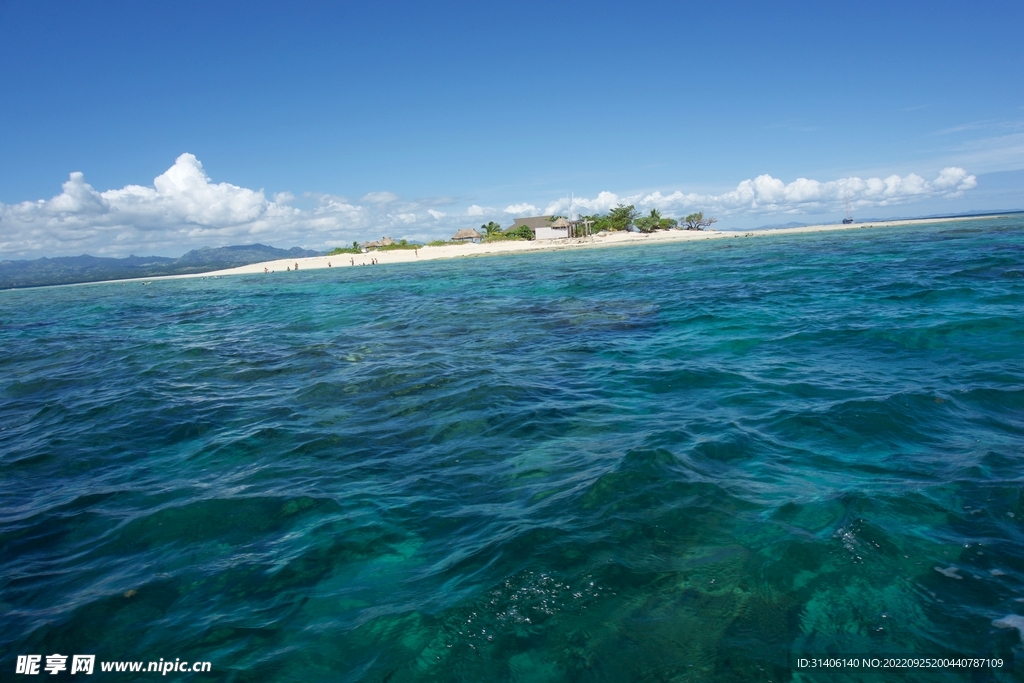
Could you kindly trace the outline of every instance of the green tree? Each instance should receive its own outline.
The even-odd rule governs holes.
[[[510,227],[509,229],[505,230],[503,234],[508,238],[532,240],[536,237],[533,229],[526,225],[520,225],[514,229]]]
[[[481,229],[485,234],[486,236],[491,237],[495,235],[500,234],[502,230],[499,224],[493,221],[491,221],[486,224],[481,224]]]
[[[684,220],[688,230],[702,230],[717,222],[717,219],[712,217],[705,218],[702,212],[698,212],[687,215]]]
[[[629,225],[632,224],[639,214],[633,205],[624,205],[620,204],[611,210],[607,216],[608,222],[608,227],[604,229],[615,230],[626,230]]]
[[[677,227],[678,223],[675,219],[662,217],[660,213],[657,209],[652,209],[649,215],[638,218],[633,222],[641,232],[649,233],[657,230]]]
[[[338,255],[348,253],[361,253],[361,249],[359,247],[358,242],[353,242],[352,247],[339,247],[332,250],[326,255]]]

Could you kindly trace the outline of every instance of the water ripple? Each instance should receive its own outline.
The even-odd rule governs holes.
[[[1024,354],[1024,224],[1015,218],[870,231],[555,253],[277,275],[3,292],[0,313],[0,614],[0,660],[26,653],[94,653],[102,660],[196,659],[213,661],[211,680],[337,681],[787,680],[786,652],[949,652],[1004,655],[1021,648],[1014,617],[1024,611]]]

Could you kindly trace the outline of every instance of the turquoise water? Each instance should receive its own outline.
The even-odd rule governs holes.
[[[209,681],[744,681],[825,680],[789,669],[789,653],[950,653],[1005,656],[1021,649],[1019,631],[992,623],[1024,609],[1024,221],[1016,218],[885,229],[605,249],[251,276],[0,292],[0,680],[10,679],[17,654],[92,653],[100,660],[206,659],[213,671],[169,678]],[[828,680],[970,680],[965,672],[858,672]],[[109,680],[152,680],[154,675],[109,674]]]

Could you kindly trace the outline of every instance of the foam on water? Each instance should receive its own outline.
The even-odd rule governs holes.
[[[787,653],[1010,653],[1019,648],[1024,576],[1024,224],[1016,218],[850,232],[540,254],[261,276],[82,286],[0,293],[0,666],[10,674],[17,653],[94,653],[101,660],[209,659],[211,681],[708,681],[788,680]],[[905,672],[905,680],[936,680],[934,672]]]

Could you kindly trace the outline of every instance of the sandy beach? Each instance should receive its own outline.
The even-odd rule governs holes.
[[[285,272],[297,264],[300,270],[361,266],[369,266],[374,258],[379,265],[464,257],[475,257],[528,252],[607,247],[623,245],[656,244],[717,239],[753,238],[786,235],[849,231],[906,225],[989,219],[995,216],[980,216],[932,219],[912,219],[849,224],[818,225],[789,228],[742,231],[701,231],[674,230],[649,233],[618,232],[584,238],[535,241],[515,241],[421,247],[418,251],[400,250],[276,260],[205,273],[168,277],[202,277],[261,273],[266,272]]]

